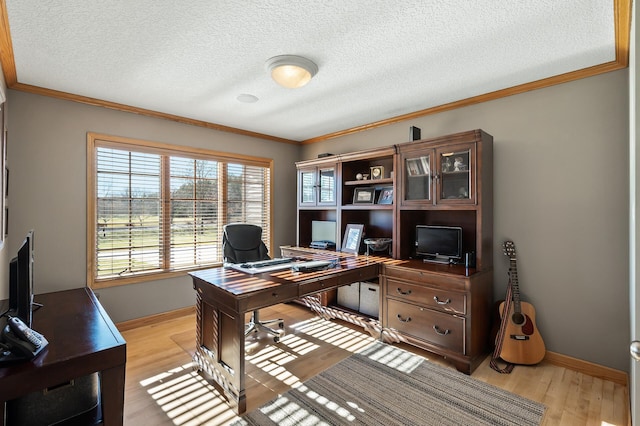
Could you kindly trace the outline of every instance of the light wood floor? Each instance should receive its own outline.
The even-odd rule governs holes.
[[[124,425],[225,425],[237,418],[212,386],[206,383],[191,367],[191,354],[195,347],[195,314],[122,332],[127,344],[127,358]],[[247,339],[247,393],[248,411],[259,407],[296,383],[304,381],[343,359],[373,340],[368,333],[339,320],[325,321],[312,314],[307,308],[294,304],[282,304],[260,311],[264,318],[284,318],[287,334],[277,346],[271,338],[260,333]],[[543,362],[536,366],[516,366],[512,374],[500,374],[491,369],[487,359],[471,376],[527,398],[541,402],[547,407],[542,425],[607,425],[628,426],[628,391],[624,386]],[[438,364],[449,366],[446,360],[407,345],[400,346],[419,354]]]

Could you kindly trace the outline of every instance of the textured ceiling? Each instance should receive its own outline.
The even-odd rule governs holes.
[[[415,0],[257,1],[235,0],[5,0],[18,84],[19,83],[298,141],[306,140],[352,128],[616,60],[614,0]],[[274,84],[264,66],[268,58],[284,54],[302,55],[314,61],[320,70],[308,85],[299,89],[286,89]],[[243,93],[257,96],[256,103],[242,103],[236,98]]]

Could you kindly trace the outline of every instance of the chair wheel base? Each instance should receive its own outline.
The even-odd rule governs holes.
[[[275,319],[263,321],[260,321],[258,312],[254,311],[251,318],[250,322],[246,324],[245,331],[245,337],[249,335],[252,332],[256,333],[259,331],[264,331],[273,335],[274,335],[274,340],[277,344],[285,334],[285,327],[283,319]],[[275,325],[276,323],[280,329],[275,329],[270,327],[270,325]]]

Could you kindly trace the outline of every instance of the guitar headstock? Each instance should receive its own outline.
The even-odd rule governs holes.
[[[503,243],[503,246],[504,254],[512,260],[516,260],[516,252],[515,245],[512,241],[508,240]]]

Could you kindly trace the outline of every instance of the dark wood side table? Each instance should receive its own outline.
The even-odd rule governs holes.
[[[6,401],[96,372],[101,372],[101,399],[104,425],[123,425],[123,417],[126,351],[126,342],[89,287],[76,289],[49,293],[35,296],[35,301],[43,306],[34,312],[32,326],[37,331],[45,336],[49,342],[48,347],[34,359],[0,367],[0,425],[4,425]]]

